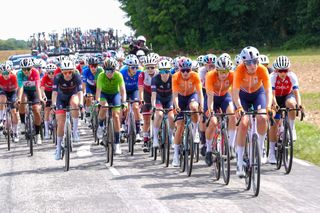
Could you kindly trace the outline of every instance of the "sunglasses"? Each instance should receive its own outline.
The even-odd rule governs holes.
[[[48,72],[49,75],[53,75],[54,73],[54,71],[52,71]]]
[[[217,68],[217,72],[223,74],[227,74],[231,71],[229,69],[223,70],[218,70]]]
[[[244,64],[248,66],[250,65],[254,65],[258,63],[258,59],[250,59],[252,60],[248,60],[244,61]]]
[[[31,68],[22,68],[22,71],[25,72],[30,72]]]
[[[280,73],[287,73],[288,71],[288,69],[284,69],[280,70],[276,70]]]
[[[74,72],[72,71],[63,71],[63,73],[62,71],[63,75],[70,75]]]
[[[80,65],[84,65],[85,63],[84,62],[80,62]]]
[[[190,69],[181,69],[181,72],[184,73],[188,73],[192,70]]]
[[[146,69],[150,70],[154,70],[156,68],[154,67],[146,67]]]
[[[8,71],[4,71],[3,70],[2,75],[6,76],[10,74],[9,73]]]
[[[115,72],[115,70],[111,69],[104,69],[104,70],[106,74]]]
[[[90,65],[90,67],[95,68],[99,65],[97,64],[94,64]]]
[[[138,66],[130,66],[130,69],[138,69]]]
[[[169,74],[170,72],[170,70],[160,70],[159,73],[162,74]]]

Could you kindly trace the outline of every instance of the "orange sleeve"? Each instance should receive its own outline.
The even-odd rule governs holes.
[[[172,77],[172,91],[174,92],[178,92],[179,91],[178,82],[178,74],[180,73],[175,73]]]
[[[243,78],[244,64],[240,64],[236,69],[234,73],[233,82],[233,89],[240,89],[241,83]]]
[[[206,91],[209,92],[214,92],[214,83],[216,79],[215,76],[215,72],[209,72],[208,74],[207,72],[206,79],[206,84],[205,82],[206,87]]]
[[[230,71],[228,78],[228,79],[230,83],[230,85],[233,85],[234,73],[234,71]]]
[[[193,75],[194,84],[196,88],[197,91],[202,91],[202,86],[200,78],[201,77],[197,74],[199,73],[194,73],[196,72],[192,73]]]
[[[259,65],[260,70],[259,71],[260,77],[262,80],[263,85],[265,90],[269,88],[270,90],[271,88],[271,83],[268,72],[267,68],[266,68],[262,66],[260,67]]]

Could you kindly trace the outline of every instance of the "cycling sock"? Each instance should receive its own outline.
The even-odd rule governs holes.
[[[120,142],[120,133],[118,132],[114,132],[115,138],[115,144],[119,144]]]
[[[212,140],[208,139],[206,139],[206,151],[208,152],[212,152]]]
[[[295,125],[294,124],[294,120],[289,119],[289,125],[292,131],[293,131]]]
[[[0,110],[0,120],[2,120],[3,119],[5,114],[5,110]]]
[[[13,133],[16,134],[17,134],[17,124],[13,124],[12,127]]]
[[[154,143],[158,143],[158,136],[159,128],[154,127],[153,130],[154,133],[153,138]]]
[[[260,156],[263,156],[264,143],[266,135],[266,133],[262,135],[258,134],[258,143],[260,150]]]
[[[192,134],[194,138],[195,136],[195,134],[198,129],[198,122],[196,123],[192,122]]]
[[[49,134],[49,121],[45,121],[45,134]]]
[[[62,144],[63,137],[59,137],[58,135],[57,140],[57,148],[60,147],[61,147],[61,142]]]
[[[139,134],[140,132],[140,121],[136,121],[135,125],[136,123],[136,133]]]
[[[39,125],[35,125],[35,129],[36,135],[39,134],[40,134],[40,132],[41,126]]]
[[[200,131],[200,140],[201,144],[204,144],[206,140],[205,136],[205,132],[204,131]]]
[[[78,129],[78,118],[72,118],[73,122],[73,133],[77,133]]]
[[[228,130],[229,140],[229,147],[234,148],[234,146],[236,135],[236,131],[234,130]]]
[[[20,113],[20,117],[21,123],[25,124],[25,114],[23,113],[24,114]]]
[[[275,152],[275,148],[276,142],[272,142],[270,141],[269,153],[274,153]]]
[[[103,127],[104,123],[104,120],[100,120],[99,118],[99,126],[102,127]]]
[[[242,167],[243,163],[243,157],[244,151],[244,147],[237,145],[237,165],[238,167]]]
[[[178,144],[174,144],[174,156],[178,156],[179,154],[180,145]]]

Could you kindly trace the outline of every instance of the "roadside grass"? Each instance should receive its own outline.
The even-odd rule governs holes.
[[[301,96],[302,102],[304,106],[305,106],[307,111],[318,111],[319,114],[320,112],[320,90],[319,93],[302,93]]]
[[[0,51],[0,62],[3,62],[7,60],[9,56],[17,54],[24,54],[31,53],[31,51],[29,50],[2,50],[4,51]]]
[[[320,128],[314,125],[307,123],[298,121],[297,123],[296,121],[297,140],[294,144],[294,157],[308,161],[317,165],[320,166]]]

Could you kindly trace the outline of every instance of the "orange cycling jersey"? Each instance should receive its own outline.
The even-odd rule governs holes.
[[[270,88],[271,88],[271,83],[269,77],[268,70],[262,65],[258,65],[256,72],[252,74],[248,74],[245,66],[242,62],[236,69],[234,75],[233,88],[236,89],[240,89],[245,92],[250,93],[252,93],[256,91],[263,85],[265,89]]]
[[[218,73],[215,71],[211,71],[213,72],[208,72],[206,76],[206,81],[205,86],[206,84],[206,89],[207,93],[212,92],[213,92],[215,96],[223,96],[227,93],[233,82],[234,71],[230,71],[228,76],[225,80],[221,81],[218,76]]]
[[[172,77],[172,89],[173,93],[176,92],[183,96],[188,96],[192,94],[196,91],[199,91],[199,93],[202,89],[200,78],[197,72],[191,71],[190,73],[190,77],[187,79],[183,79],[181,72],[179,72],[175,73]]]

